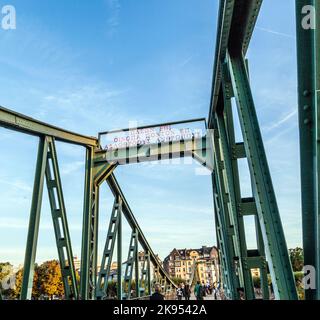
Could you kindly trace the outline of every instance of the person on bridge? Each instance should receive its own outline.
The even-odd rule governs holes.
[[[180,284],[177,290],[177,298],[178,300],[182,300],[183,296],[183,292],[182,285]]]
[[[184,294],[185,300],[190,300],[191,292],[190,285],[188,284],[186,284],[184,290]]]
[[[202,293],[203,297],[206,297],[207,293],[207,289],[205,284],[203,280],[202,282]]]
[[[203,291],[202,286],[200,282],[201,281],[197,281],[197,283],[194,289],[194,293],[196,297],[197,300],[204,300],[203,297]]]
[[[160,293],[161,289],[160,285],[158,284],[156,284],[155,287],[155,292],[150,298],[150,300],[165,300],[163,295]]]

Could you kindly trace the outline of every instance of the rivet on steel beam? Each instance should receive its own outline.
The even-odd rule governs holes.
[[[308,97],[310,95],[310,91],[309,90],[305,90],[303,93],[304,97]]]
[[[306,111],[310,109],[310,106],[309,105],[305,105],[303,108],[305,112]]]

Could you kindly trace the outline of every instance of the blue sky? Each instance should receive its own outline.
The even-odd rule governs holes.
[[[208,116],[218,8],[218,0],[97,0],[93,1],[9,0],[17,9],[17,29],[10,31],[0,30],[0,105],[70,130],[94,136],[101,131],[128,127],[129,121],[137,121],[141,125]],[[299,158],[297,108],[294,0],[265,0],[249,52],[251,79],[258,113],[287,240],[289,247],[301,245]],[[136,217],[155,252],[163,258],[175,247],[198,247],[215,244],[212,197],[210,176],[195,175],[198,164],[183,165],[154,163],[117,168],[116,174]],[[0,142],[3,151],[0,156],[0,260],[23,263],[37,147],[37,138],[15,133],[0,128]],[[57,147],[73,246],[75,255],[80,255],[81,241],[84,153],[82,148],[59,143]],[[42,261],[57,257],[47,196],[45,191],[41,223],[37,260]],[[113,200],[106,186],[102,189],[99,250],[103,247]],[[241,172],[243,195],[250,195],[248,176],[243,163]],[[252,223],[247,221],[249,247],[254,245]],[[0,6],[8,3],[0,0]]]

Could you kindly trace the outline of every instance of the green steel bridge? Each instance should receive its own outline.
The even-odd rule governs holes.
[[[298,297],[282,224],[262,139],[250,84],[248,62],[246,55],[263,0],[220,0],[219,16],[211,99],[206,135],[198,138],[112,150],[106,150],[101,146],[99,137],[90,137],[58,128],[4,108],[0,108],[0,125],[8,129],[40,137],[26,247],[21,295],[22,300],[31,299],[43,190],[47,186],[66,299],[72,298],[85,300],[104,299],[108,296],[109,279],[113,253],[117,252],[118,275],[116,288],[118,299],[131,299],[152,294],[155,282],[160,283],[165,292],[175,291],[176,286],[162,266],[143,233],[123,193],[115,175],[116,168],[127,163],[158,160],[164,156],[170,158],[191,156],[212,171],[214,211],[221,268],[221,276],[226,296],[230,299],[239,299],[239,288],[243,289],[247,300],[255,299],[251,273],[251,269],[260,269],[263,298],[269,299],[268,276],[270,272],[275,299],[294,300]],[[305,265],[315,266],[317,287],[306,291],[306,299],[320,299],[320,236],[319,203],[320,103],[320,28],[320,2],[316,0],[296,0],[299,116],[301,156],[303,239]],[[86,149],[86,160],[82,239],[80,285],[77,284],[72,248],[55,143],[57,141],[78,145]],[[100,269],[98,271],[98,234],[99,194],[101,185],[108,185],[114,196],[114,203]],[[249,166],[253,194],[252,198],[241,198],[238,159],[246,159]],[[247,250],[244,220],[246,216],[254,216],[257,240],[257,250]],[[122,274],[122,218],[127,220],[132,230],[124,276]],[[302,23],[305,6],[313,6],[315,13],[316,28],[304,29]],[[243,142],[236,142],[232,106],[232,98],[236,101]],[[138,259],[138,243],[144,249],[145,258],[142,269]],[[136,290],[135,297],[129,289],[134,282]]]

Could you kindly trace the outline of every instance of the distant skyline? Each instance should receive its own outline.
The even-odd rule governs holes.
[[[218,8],[219,0],[143,0],[139,1],[115,0],[77,1],[27,0],[9,0],[10,4],[16,6],[17,30],[0,30],[0,65],[2,70],[0,80],[0,105],[66,129],[88,135],[97,136],[98,132],[129,127],[129,122],[136,121],[141,125],[196,118],[208,116],[211,90]],[[248,54],[253,93],[288,246],[302,246],[298,123],[294,1],[282,0],[275,5],[273,1],[264,1],[261,12]],[[197,248],[216,245],[211,175],[195,175],[199,165],[194,162],[188,165],[165,163],[134,164],[117,168],[116,175],[130,205],[151,247],[163,260],[173,248]],[[23,263],[37,151],[37,139],[0,128],[0,145],[5,152],[0,152],[0,261],[9,261],[15,264]],[[80,258],[84,178],[84,148],[58,143],[57,147],[74,254]],[[37,257],[38,262],[57,258],[47,194],[45,189]],[[112,194],[106,186],[102,189],[99,238],[99,256],[102,252],[113,202]],[[250,196],[250,185],[245,163],[241,162],[242,196]],[[247,237],[249,248],[255,244],[252,218],[246,218]],[[124,260],[126,255],[130,233],[127,224],[124,228]],[[237,138],[242,138],[237,127]]]

